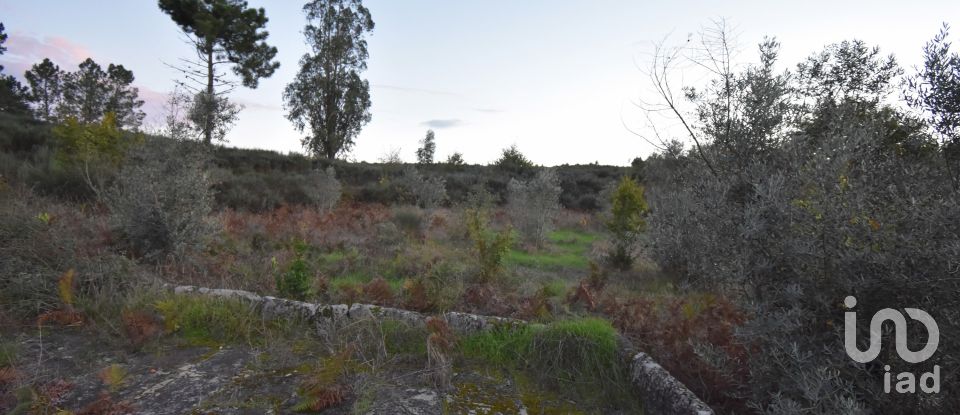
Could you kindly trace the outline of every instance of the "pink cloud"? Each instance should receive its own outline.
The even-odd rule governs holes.
[[[47,57],[65,71],[75,71],[80,62],[94,55],[87,47],[60,36],[49,36],[39,37],[18,32],[10,35],[5,45],[7,49],[6,53],[0,57],[0,62],[4,67],[4,73],[14,75],[23,81],[23,74],[33,65],[40,62]],[[145,101],[143,109],[149,119],[159,117],[163,114],[168,92],[164,91],[157,91],[144,86],[134,84],[139,90],[139,97]]]
[[[68,39],[57,36],[46,36],[41,38],[17,32],[10,34],[5,45],[8,49],[0,60],[5,67],[5,72],[21,77],[33,64],[38,63],[45,58],[49,58],[63,69],[68,71],[75,69],[78,64],[87,58],[93,56],[89,49]]]

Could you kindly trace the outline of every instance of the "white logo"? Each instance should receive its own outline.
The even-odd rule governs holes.
[[[903,314],[897,310],[886,308],[877,312],[871,319],[869,346],[864,352],[859,349],[856,342],[857,337],[856,330],[857,323],[856,312],[850,311],[845,312],[844,330],[845,340],[844,344],[846,352],[852,359],[860,363],[869,363],[878,357],[881,345],[881,329],[884,322],[892,321],[895,327],[895,344],[897,352],[901,359],[909,363],[919,363],[927,360],[935,353],[939,343],[939,329],[937,324],[930,314],[922,310],[913,308],[905,308],[907,315],[923,324],[928,333],[928,340],[926,345],[918,351],[909,350],[907,342],[907,323]],[[939,366],[935,364],[933,372],[925,373],[921,376],[920,388],[925,392],[932,393],[939,393]],[[905,372],[897,375],[898,381],[896,387],[897,392],[904,393],[915,393],[916,378],[911,372]],[[885,392],[890,392],[890,365],[884,365],[885,372],[884,379]],[[843,302],[848,310],[854,309],[858,301],[852,296],[847,296]]]

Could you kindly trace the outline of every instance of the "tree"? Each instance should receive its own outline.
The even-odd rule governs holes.
[[[0,64],[0,112],[19,114],[29,114],[29,108],[27,105],[28,91],[14,76],[2,74],[4,67]],[[4,25],[0,22],[0,56],[7,50],[4,45],[8,37],[4,29]]]
[[[74,117],[81,123],[88,124],[96,122],[104,115],[107,96],[107,73],[103,71],[102,67],[90,58],[80,63],[78,71],[67,74],[64,79],[62,103],[58,111],[63,118]]]
[[[35,105],[34,112],[36,117],[46,121],[51,121],[55,119],[57,105],[59,104],[62,94],[62,80],[64,76],[64,72],[55,64],[50,59],[46,58],[41,63],[33,65],[24,75],[30,87],[30,101]]]
[[[116,123],[118,128],[131,127],[135,129],[140,126],[146,114],[140,108],[144,105],[144,101],[139,99],[139,93],[138,88],[132,87],[134,76],[132,71],[126,69],[121,65],[109,64],[107,72],[107,78],[105,83],[106,95],[104,106],[104,111],[115,115]]]
[[[947,41],[949,34],[949,26],[945,24],[940,32],[923,47],[924,63],[917,73],[908,79],[906,98],[911,107],[923,111],[926,115],[928,123],[939,136],[945,158],[956,189],[960,189],[960,54],[950,50],[952,44]]]
[[[102,197],[106,182],[120,166],[131,145],[140,141],[141,137],[137,135],[131,137],[124,134],[118,127],[113,113],[106,113],[99,122],[91,123],[81,123],[74,117],[70,116],[62,123],[53,128],[54,135],[57,139],[56,158],[60,165],[75,168],[81,175],[88,186],[98,197]]]
[[[631,177],[623,177],[611,197],[612,207],[611,216],[606,223],[607,228],[613,236],[614,242],[614,249],[609,255],[609,259],[612,265],[622,270],[628,270],[633,262],[633,249],[640,232],[644,230],[646,225],[644,218],[649,209],[644,194],[644,188],[637,184]]]
[[[461,166],[465,164],[462,153],[458,152],[454,152],[447,157],[446,164],[456,166]]]
[[[494,165],[503,170],[516,174],[521,174],[533,168],[533,163],[521,153],[515,144],[502,150],[501,157],[494,162]]]
[[[424,165],[433,163],[435,148],[435,135],[433,130],[428,130],[425,137],[421,141],[421,147],[417,149],[416,153],[418,164]]]
[[[268,20],[263,9],[247,8],[247,2],[242,0],[159,0],[158,5],[188,36],[190,45],[196,50],[197,60],[183,60],[187,67],[176,67],[193,83],[202,85],[203,89],[197,88],[193,91],[201,95],[197,100],[202,104],[199,108],[205,115],[197,118],[202,121],[201,127],[205,143],[211,144],[216,130],[224,128],[215,123],[226,118],[215,115],[217,111],[224,108],[235,108],[224,102],[223,94],[229,92],[237,84],[216,69],[220,65],[228,65],[236,76],[240,76],[242,85],[249,88],[257,88],[259,79],[271,76],[280,65],[273,60],[278,50],[265,42],[269,32],[263,30]]]
[[[363,126],[371,120],[369,82],[359,76],[365,70],[368,53],[365,35],[373,30],[374,23],[368,9],[363,6],[360,0],[315,0],[306,4],[303,8],[308,20],[304,33],[313,51],[300,58],[300,69],[295,78],[285,89],[284,98],[287,117],[299,131],[310,130],[301,142],[312,154],[332,159],[349,151]]]
[[[822,51],[809,57],[797,66],[800,87],[806,95],[816,99],[815,105],[820,106],[849,101],[876,104],[893,90],[892,80],[903,73],[893,55],[881,56],[879,47],[868,47],[863,40],[851,40],[829,45]]]
[[[64,119],[72,117],[82,124],[98,123],[107,113],[112,113],[117,128],[138,129],[145,115],[141,108],[145,102],[139,99],[139,90],[131,85],[134,80],[133,72],[126,69],[121,65],[109,64],[106,71],[89,57],[79,65],[78,71],[59,75],[62,83],[60,88],[62,93],[57,106],[57,118]],[[34,68],[47,72],[53,72],[46,60]],[[42,80],[38,71],[38,81]]]

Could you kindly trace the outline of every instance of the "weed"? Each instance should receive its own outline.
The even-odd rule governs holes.
[[[58,294],[65,307],[72,308],[73,304],[74,282],[75,270],[71,268],[61,276],[58,282]]]
[[[350,387],[342,383],[343,378],[351,373],[356,363],[352,360],[353,347],[349,345],[338,353],[323,359],[313,371],[307,375],[307,379],[302,383],[298,392],[302,400],[293,407],[294,411],[301,412],[311,411],[316,412],[339,405],[346,400],[350,393]]]
[[[124,310],[121,315],[124,333],[134,347],[139,347],[151,339],[157,336],[161,333],[162,329],[161,323],[155,314],[140,310]]]
[[[362,286],[363,296],[365,300],[374,304],[383,305],[389,304],[393,299],[393,292],[388,282],[383,277],[379,277]]]
[[[116,364],[112,364],[98,373],[98,376],[102,383],[111,391],[115,391],[121,387],[127,376],[127,371],[123,366]]]
[[[445,320],[439,318],[431,317],[427,319],[426,324],[429,335],[426,342],[427,360],[427,369],[433,373],[435,383],[442,389],[447,389],[451,386],[450,382],[452,374],[452,365],[450,359],[450,353],[453,349],[456,342],[456,338],[451,330]]]
[[[135,413],[134,407],[128,403],[123,401],[119,402],[115,402],[109,394],[105,393],[101,393],[97,399],[76,413],[76,415],[118,415]]]

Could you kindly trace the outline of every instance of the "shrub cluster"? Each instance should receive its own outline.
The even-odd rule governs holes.
[[[552,229],[553,221],[560,208],[559,201],[561,190],[558,175],[554,169],[543,169],[533,179],[526,181],[511,179],[508,185],[508,199],[507,208],[511,221],[528,243],[541,247],[546,240],[547,235]]]
[[[197,143],[151,138],[130,153],[118,176],[116,185],[107,191],[106,200],[111,212],[111,219],[120,237],[134,254],[153,261],[169,254],[182,254],[202,250],[215,229],[209,219],[212,205],[212,196],[206,170],[207,154],[204,147]]]
[[[798,85],[770,69],[776,57],[776,43],[762,44],[762,63],[692,96],[698,106],[698,128],[705,133],[699,147],[685,154],[677,144],[645,161],[652,214],[648,222],[653,256],[664,268],[695,289],[718,292],[734,300],[748,316],[736,331],[735,341],[752,352],[747,362],[748,386],[716,392],[763,413],[896,413],[941,412],[960,403],[960,384],[944,381],[939,395],[884,393],[885,364],[894,372],[932,372],[933,366],[960,367],[960,309],[956,259],[960,256],[960,195],[950,175],[949,157],[918,120],[882,103],[900,69],[874,49],[855,41],[834,45],[799,66]],[[870,336],[868,318],[881,308],[915,307],[930,312],[938,322],[941,335],[938,352],[929,361],[910,365],[899,358],[893,347],[885,347],[876,361],[858,365],[844,351],[843,298],[852,295],[858,299],[860,348]],[[723,372],[736,373],[737,357],[707,341],[695,341],[696,359]],[[927,340],[922,328],[912,326],[907,332],[917,348]],[[734,103],[730,112],[725,110],[728,100]]]

